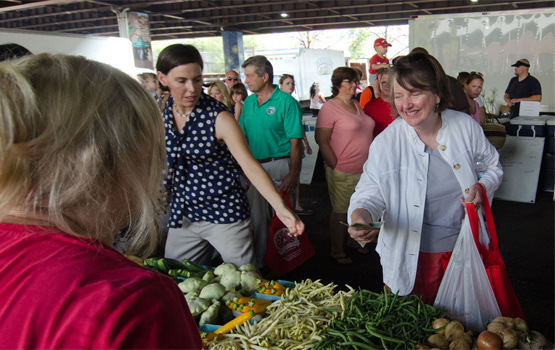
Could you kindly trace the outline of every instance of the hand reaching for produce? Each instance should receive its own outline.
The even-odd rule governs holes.
[[[377,237],[379,233],[379,229],[368,230],[362,229],[357,229],[354,227],[348,227],[348,233],[352,238],[360,243],[364,244],[372,242],[377,241]],[[351,226],[358,223],[360,224],[367,225],[372,222],[373,222],[371,214],[367,210],[363,209],[355,209],[351,215]]]
[[[482,190],[478,185],[474,185],[469,188],[469,192],[467,198],[465,199],[461,197],[459,198],[461,203],[465,209],[466,211],[466,207],[465,203],[470,203],[470,202],[474,203],[476,211],[482,206],[483,199],[482,198]]]

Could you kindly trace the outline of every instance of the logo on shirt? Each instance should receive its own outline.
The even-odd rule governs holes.
[[[271,115],[275,113],[275,107],[271,106],[267,108],[267,114]]]

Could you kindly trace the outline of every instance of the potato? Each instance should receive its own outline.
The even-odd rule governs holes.
[[[449,350],[468,350],[470,349],[470,345],[462,337],[456,339],[449,344]]]
[[[449,347],[449,343],[445,337],[444,335],[438,334],[432,334],[432,335],[428,337],[427,341],[428,345],[435,348],[446,349]]]
[[[460,337],[461,337],[464,332],[464,326],[458,321],[452,321],[446,326],[445,331],[445,335],[446,339],[450,342]]]
[[[487,330],[494,333],[498,334],[506,328],[507,328],[505,324],[501,322],[495,321],[490,323],[487,326]]]
[[[435,320],[434,320],[432,324],[432,329],[441,329],[434,332],[440,334],[445,335],[445,328],[448,323],[449,325],[449,320],[445,318],[439,318]]]

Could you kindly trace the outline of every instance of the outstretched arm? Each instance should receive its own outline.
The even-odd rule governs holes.
[[[297,236],[302,234],[304,230],[304,224],[296,214],[286,206],[282,198],[275,188],[274,184],[264,169],[254,157],[251,152],[247,144],[241,129],[232,115],[228,112],[221,112],[216,119],[216,138],[226,144],[231,153],[238,162],[244,173],[261,194],[271,205],[280,219],[288,228],[291,236]]]

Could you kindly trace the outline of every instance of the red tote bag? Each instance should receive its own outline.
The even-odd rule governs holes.
[[[493,290],[500,309],[503,316],[513,317],[518,317],[525,319],[523,311],[519,303],[509,278],[507,270],[499,251],[497,235],[490,205],[484,188],[478,184],[482,189],[483,204],[486,222],[491,240],[489,248],[485,248],[479,241],[479,231],[480,229],[478,216],[475,210],[467,210],[470,223],[475,242],[481,255]]]
[[[306,232],[297,237],[290,237],[288,228],[283,224],[276,214],[273,215],[269,228],[269,231],[265,261],[266,266],[281,275],[286,274],[303,263],[315,254],[315,252],[306,234]],[[280,192],[287,206],[292,209],[288,193]]]

